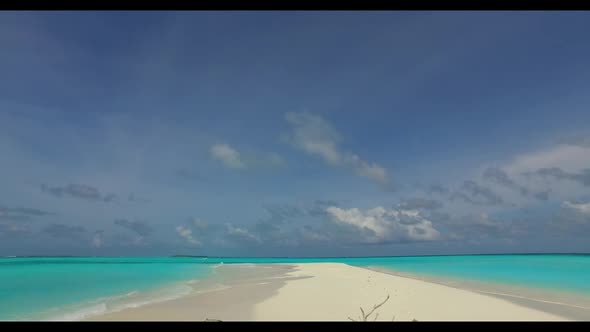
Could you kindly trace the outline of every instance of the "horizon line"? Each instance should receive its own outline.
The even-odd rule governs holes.
[[[533,253],[489,253],[467,254],[440,254],[418,255],[389,255],[367,256],[218,256],[196,255],[181,255],[181,254],[157,256],[125,256],[121,255],[115,256],[73,255],[21,255],[23,256],[16,255],[0,256],[0,258],[183,258],[219,258],[223,259],[232,258],[248,259],[246,258],[277,259],[292,259],[303,258],[307,259],[352,258],[371,258],[412,257],[434,257],[457,256],[479,256],[522,255],[590,255],[590,252],[585,253],[575,252],[537,252]]]

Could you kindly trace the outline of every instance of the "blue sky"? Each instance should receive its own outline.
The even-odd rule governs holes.
[[[143,255],[192,254],[200,255],[396,255],[509,252],[589,252],[590,225],[590,92],[590,45],[584,32],[590,30],[590,17],[585,12],[5,12],[0,14],[0,217],[0,255],[64,254],[69,255]]]

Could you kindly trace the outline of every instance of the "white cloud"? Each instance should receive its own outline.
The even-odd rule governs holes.
[[[527,153],[516,157],[510,164],[504,167],[506,171],[515,175],[525,172],[535,171],[542,168],[560,168],[566,171],[573,172],[588,168],[590,164],[590,149],[578,146],[566,145],[558,145],[551,148],[531,153]]]
[[[338,223],[351,225],[361,230],[368,230],[370,234],[364,233],[362,236],[366,242],[376,243],[399,240],[433,240],[438,238],[440,234],[432,225],[430,221],[421,216],[420,212],[416,210],[406,210],[386,209],[380,206],[375,208],[364,211],[356,208],[346,209],[332,206],[327,208],[326,211],[331,217],[334,222]]]
[[[230,146],[226,144],[216,144],[211,147],[210,152],[213,158],[220,160],[226,167],[236,169],[245,167],[244,163],[241,159],[239,152]]]
[[[134,238],[133,243],[134,245],[141,246],[146,244],[145,242],[145,238],[146,237],[139,235]]]
[[[571,209],[583,214],[590,214],[590,203],[573,203],[569,201],[565,201],[563,204],[564,207]]]
[[[382,183],[386,183],[389,181],[388,177],[387,172],[384,168],[375,163],[370,164],[366,161],[362,160],[356,155],[352,154],[345,159],[347,163],[351,165],[358,175],[369,178],[377,182]]]
[[[338,144],[341,139],[340,135],[331,125],[320,116],[305,112],[301,113],[290,113],[286,114],[285,118],[291,125],[293,130],[292,134],[289,138],[291,144],[309,154],[319,156],[330,165],[346,167],[354,171],[357,175],[368,178],[379,183],[384,184],[389,183],[389,177],[386,170],[376,163],[370,163],[361,159],[359,156],[353,153],[339,150]]]
[[[181,226],[177,226],[176,228],[176,232],[188,242],[193,245],[201,245],[201,242],[194,238],[191,230],[185,227]]]
[[[238,169],[258,167],[278,167],[284,165],[285,161],[277,153],[261,154],[250,154],[244,155],[234,148],[227,144],[216,144],[210,147],[210,153],[213,158],[222,162],[227,168]]]
[[[293,132],[291,138],[291,143],[308,153],[320,156],[327,162],[335,165],[341,163],[341,157],[336,145],[341,139],[340,135],[332,126],[319,116],[311,114],[306,112],[302,113],[290,113],[285,114],[286,119],[293,127]]]
[[[101,232],[96,232],[93,237],[91,243],[92,246],[98,248],[102,247],[103,243],[103,239],[102,234]]]
[[[542,176],[536,172],[543,169],[566,174],[581,174],[584,169],[588,169],[590,164],[590,148],[586,148],[581,146],[559,144],[550,147],[532,152],[525,153],[517,156],[510,161],[498,166],[513,180],[513,182],[518,186],[527,188],[529,193],[528,197],[519,197],[518,193],[507,194],[511,202],[523,204],[535,199],[535,194],[539,194],[545,192],[549,198],[559,201],[568,200],[586,193],[587,189],[578,181],[572,181],[572,179],[565,179],[554,176]]]
[[[254,241],[255,242],[260,243],[260,239],[256,236],[249,232],[247,229],[236,226],[230,225],[232,224],[227,224],[227,234],[232,236],[250,241]]]

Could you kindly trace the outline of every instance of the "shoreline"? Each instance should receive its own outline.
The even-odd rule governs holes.
[[[452,277],[444,277],[410,273],[374,266],[368,266],[363,268],[378,272],[427,282],[495,297],[507,300],[511,302],[531,308],[566,317],[575,320],[590,320],[590,296],[561,290],[534,288],[511,284],[471,280]]]
[[[379,321],[410,321],[414,319],[421,321],[482,321],[523,320],[527,321],[546,320],[552,321],[571,320],[587,320],[590,316],[568,315],[554,311],[549,313],[547,308],[534,307],[498,296],[401,276],[367,268],[338,263],[303,263],[299,264],[227,264],[216,267],[208,280],[200,281],[196,291],[181,298],[86,318],[90,321],[163,320],[203,321],[207,319],[227,321],[347,321],[351,318],[358,319],[359,307],[370,308],[390,295],[390,299],[380,309]],[[206,290],[215,285],[223,285],[227,287],[217,290]]]
[[[226,318],[230,313],[231,318],[223,320],[246,321],[251,320],[253,304],[270,297],[291,278],[285,274],[295,268],[288,264],[262,264],[240,263],[236,264],[215,265],[208,278],[199,280],[198,287],[192,293],[171,301],[153,303],[135,308],[130,308],[115,312],[87,317],[84,321],[202,321],[209,319],[217,320],[220,315]]]

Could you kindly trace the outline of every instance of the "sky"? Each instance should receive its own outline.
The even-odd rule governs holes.
[[[252,256],[365,256],[551,252],[590,252],[590,39],[590,14],[585,12],[269,12],[72,12],[0,12],[0,255],[169,255]]]

